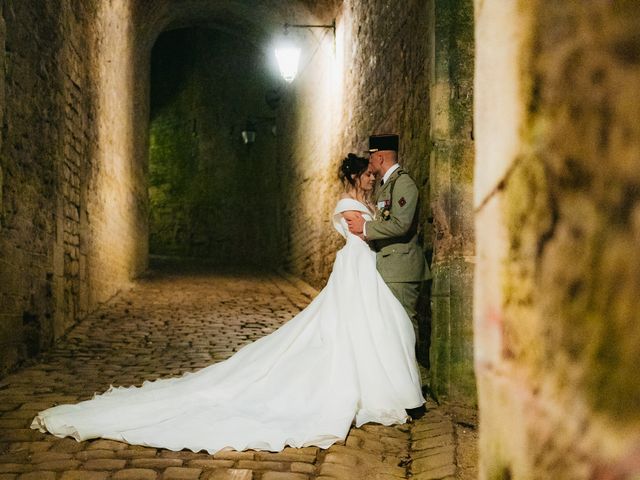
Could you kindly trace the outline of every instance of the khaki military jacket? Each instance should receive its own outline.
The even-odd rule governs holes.
[[[366,222],[365,230],[367,240],[376,252],[377,258],[377,268],[385,282],[414,282],[430,279],[431,275],[421,247],[418,242],[417,234],[418,216],[418,189],[414,181],[404,169],[400,168],[393,172],[387,181],[378,190],[376,196],[376,214],[374,220]]]

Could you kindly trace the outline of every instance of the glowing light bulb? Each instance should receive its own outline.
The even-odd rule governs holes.
[[[277,59],[280,72],[285,81],[291,83],[295,78],[297,73],[300,54],[300,50],[299,48],[289,44],[280,46],[275,51],[276,59]]]

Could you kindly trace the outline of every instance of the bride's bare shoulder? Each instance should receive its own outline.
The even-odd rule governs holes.
[[[350,199],[353,197],[351,197],[345,192],[344,192],[340,195],[339,199],[341,200],[346,199]]]

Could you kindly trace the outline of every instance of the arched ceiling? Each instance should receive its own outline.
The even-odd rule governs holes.
[[[149,50],[161,32],[173,29],[196,26],[218,29],[242,37],[258,46],[263,45],[281,31],[284,23],[330,23],[343,0],[145,0],[137,2],[135,14],[135,28],[142,47]]]

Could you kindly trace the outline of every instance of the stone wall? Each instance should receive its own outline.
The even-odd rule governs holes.
[[[112,126],[112,120],[104,117],[110,105],[121,103],[121,97],[99,101],[101,74],[99,68],[105,37],[98,2],[27,2],[8,0],[3,3],[3,46],[0,56],[4,65],[1,86],[3,126],[0,155],[0,233],[0,375],[24,358],[38,353],[99,302],[114,294],[146,260],[139,250],[135,252],[136,261],[131,261],[132,252],[126,248],[137,241],[111,226],[114,211],[144,229],[144,216],[126,196],[103,195],[95,188],[97,179],[110,177],[127,191],[140,179],[127,177],[129,170],[114,168],[114,145],[101,144],[101,131]],[[129,255],[126,272],[118,271],[118,259]],[[123,13],[114,3],[109,11]],[[125,142],[121,136],[115,144]],[[123,162],[132,162],[128,156]]]
[[[276,113],[264,100],[272,85],[271,78],[266,75],[267,63],[261,51],[249,42],[219,31],[203,29],[182,29],[168,32],[160,36],[153,51],[151,81],[150,198],[151,202],[150,253],[155,254],[207,258],[217,264],[250,264],[267,266],[280,264],[278,241],[280,215],[276,211],[280,184],[276,154]],[[255,143],[244,144],[241,134],[249,122],[256,132]]]
[[[475,264],[475,244],[473,218],[473,169],[474,157],[473,108],[474,36],[472,0],[436,0],[431,3],[430,17],[433,41],[431,97],[431,133],[432,141],[430,179],[430,198],[433,215],[434,239],[431,335],[430,372],[432,392],[440,399],[472,406],[476,404],[475,376],[473,370],[473,271]]]
[[[640,308],[640,259],[636,253],[640,237],[640,99],[637,94],[640,84],[640,13],[633,2],[510,2],[488,0],[476,2],[477,65],[475,119],[478,138],[475,201],[477,207],[478,263],[475,294],[476,371],[479,379],[481,479],[523,478],[604,479],[631,479],[640,476],[640,382],[636,381],[640,342],[637,319]]]
[[[86,84],[80,66],[86,53],[76,49],[74,37],[85,34],[85,25],[76,21],[71,12],[58,1],[36,4],[9,1],[4,3],[3,14],[6,25],[6,39],[2,53],[4,57],[4,122],[1,157],[3,174],[3,183],[0,249],[2,253],[0,327],[1,360],[0,371],[4,371],[20,359],[34,354],[53,340],[55,330],[62,328],[79,310],[78,282],[79,276],[79,178],[80,172],[79,157],[86,151],[87,139],[77,136],[83,134],[81,127],[89,114],[86,103],[77,102],[80,91]],[[47,96],[38,95],[46,90]]]
[[[90,308],[114,295],[119,289],[127,287],[130,280],[146,269],[148,250],[148,214],[147,159],[144,155],[148,141],[148,132],[140,119],[148,116],[148,65],[141,61],[137,52],[138,42],[134,22],[134,7],[129,0],[114,0],[110,2],[100,2],[95,21],[97,31],[90,69],[95,76],[96,90],[91,100],[95,104],[96,115],[93,120],[97,132],[97,140],[88,161],[91,165],[86,175],[87,195],[87,302]]]
[[[280,235],[284,258],[284,268],[317,287],[323,286],[330,272],[339,238],[330,221],[332,211],[339,194],[337,175],[338,150],[335,135],[340,119],[340,83],[334,52],[333,33],[329,30],[301,30],[296,37],[303,47],[300,72],[292,84],[283,85],[282,105],[279,112],[278,131],[283,133],[278,138],[278,165],[281,182],[282,225]]]

